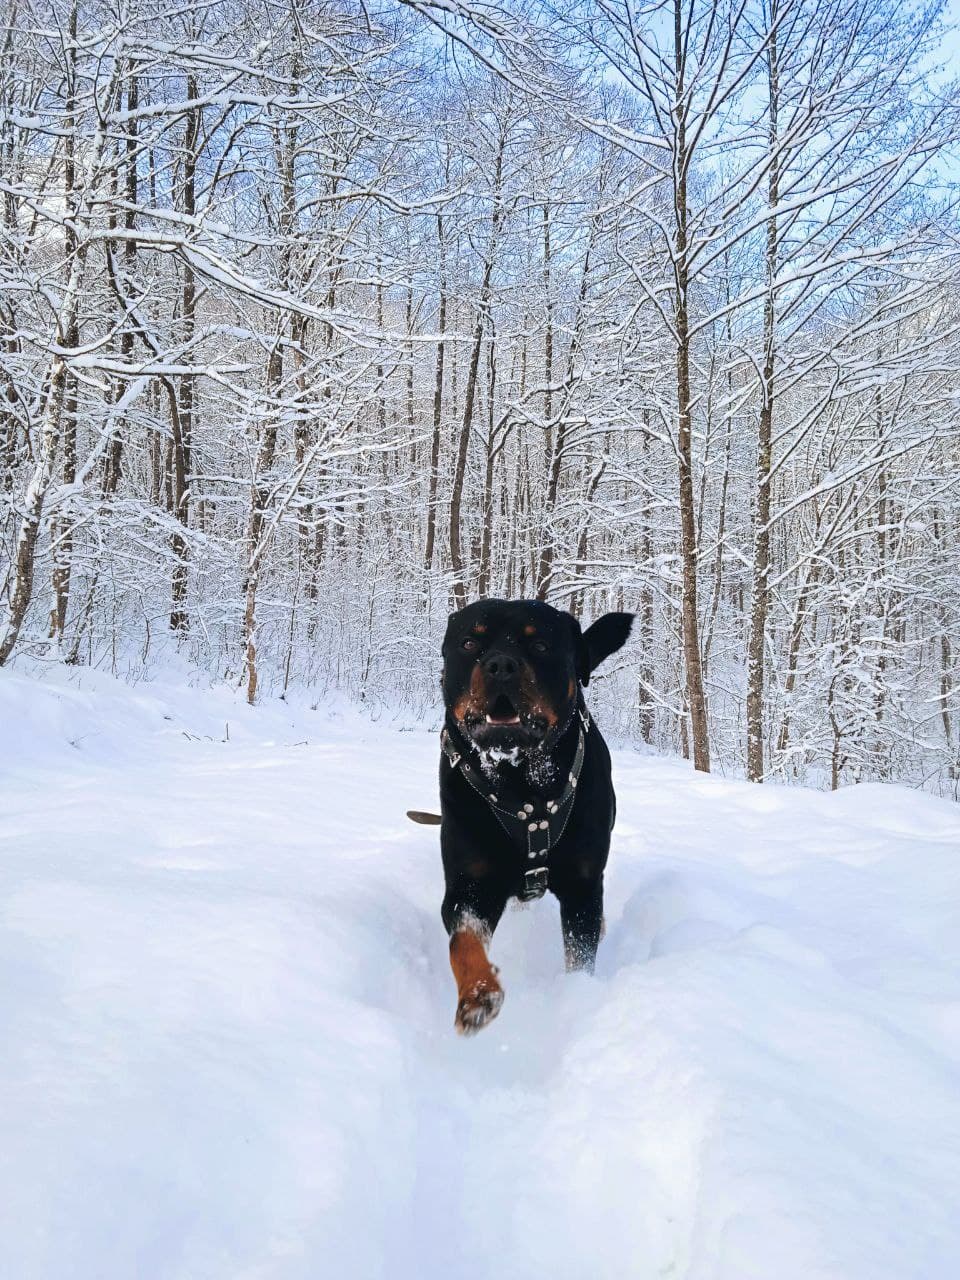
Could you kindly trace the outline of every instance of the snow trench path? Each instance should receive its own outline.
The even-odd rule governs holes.
[[[898,787],[862,786],[831,795],[700,777],[680,762],[614,753],[620,814],[607,879],[607,929],[595,977],[564,974],[558,914],[552,898],[507,913],[491,947],[508,993],[499,1020],[469,1041],[453,1035],[454,992],[439,915],[442,881],[436,831],[407,823],[404,809],[436,805],[437,736],[279,705],[250,711],[231,694],[152,686],[131,690],[96,674],[37,682],[0,672],[0,1098],[0,1274],[10,1280],[368,1280],[540,1280],[954,1280],[960,1273],[960,810]]]

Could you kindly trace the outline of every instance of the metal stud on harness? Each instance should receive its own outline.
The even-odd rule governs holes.
[[[513,841],[525,852],[523,888],[516,895],[522,902],[542,897],[548,886],[549,873],[548,860],[550,850],[562,836],[571,813],[584,760],[586,739],[591,723],[587,708],[581,703],[577,709],[580,720],[577,745],[573,762],[564,788],[559,797],[545,800],[535,797],[512,810],[504,808],[481,774],[469,764],[456,749],[446,727],[441,733],[441,747],[452,768],[458,769],[471,787],[482,797]]]

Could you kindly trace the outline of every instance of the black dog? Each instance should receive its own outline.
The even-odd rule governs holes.
[[[442,686],[446,710],[440,771],[441,841],[446,890],[441,915],[450,936],[450,959],[459,992],[455,1026],[463,1034],[477,1031],[498,1014],[504,993],[486,948],[509,898],[532,899],[549,890],[559,899],[567,967],[592,969],[602,929],[603,877],[616,810],[609,752],[584,703],[581,690],[596,667],[626,642],[634,615],[610,612],[583,632],[574,616],[538,602],[485,600],[451,615],[443,645]]]

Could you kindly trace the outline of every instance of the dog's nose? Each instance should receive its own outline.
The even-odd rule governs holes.
[[[483,663],[483,669],[486,676],[496,680],[506,680],[516,676],[519,669],[517,661],[505,653],[495,652],[486,657]]]

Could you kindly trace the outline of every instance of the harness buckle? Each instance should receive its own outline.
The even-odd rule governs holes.
[[[446,755],[451,768],[456,768],[462,758],[461,753],[457,752],[452,743],[446,728],[444,728],[441,734],[441,746],[444,753]]]
[[[548,886],[548,868],[544,865],[525,872],[523,889],[518,895],[519,899],[523,902],[537,899],[543,896]]]

